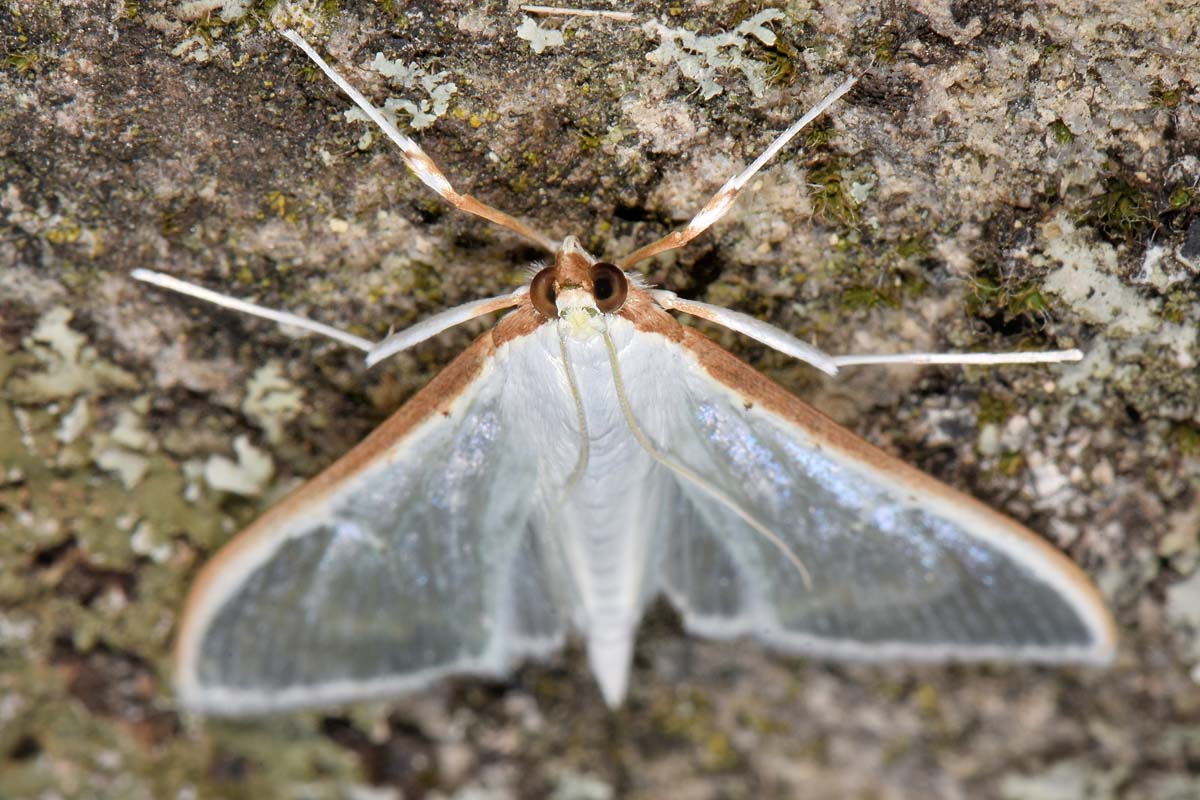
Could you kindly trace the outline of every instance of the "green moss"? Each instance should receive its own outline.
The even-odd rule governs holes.
[[[1007,477],[1013,477],[1019,474],[1025,469],[1026,465],[1025,459],[1022,453],[1016,452],[1007,452],[1000,455],[998,467],[1000,472]]]
[[[767,74],[767,83],[779,87],[784,87],[792,84],[795,80],[797,72],[797,62],[801,60],[799,50],[781,33],[777,33],[776,40],[773,46],[764,46],[764,60],[768,63]]]
[[[785,87],[790,85],[794,82],[797,71],[794,57],[777,48],[768,48],[765,54],[765,59],[768,65],[766,75],[768,84],[778,87]]]
[[[729,737],[715,719],[711,702],[706,695],[696,691],[679,691],[674,694],[659,698],[650,709],[650,717],[656,728],[665,736],[689,742],[695,746],[700,768],[710,771],[726,771],[736,768],[742,760]]]
[[[926,719],[936,719],[942,715],[940,697],[936,687],[930,684],[922,684],[915,691],[913,697],[919,714]]]
[[[1148,194],[1124,177],[1118,175],[1107,178],[1104,182],[1104,191],[1092,204],[1083,221],[1098,229],[1110,238],[1128,240],[1136,238],[1151,227],[1154,219],[1153,206]]]
[[[1192,188],[1185,186],[1180,186],[1173,191],[1168,199],[1168,205],[1171,210],[1176,211],[1181,210],[1191,205],[1195,197],[1195,193]]]
[[[22,76],[36,70],[42,58],[39,52],[34,49],[13,51],[0,62],[5,68],[13,70]]]
[[[844,290],[841,294],[841,302],[844,308],[855,310],[868,310],[880,307],[898,308],[900,304],[897,294],[878,286],[855,286]]]
[[[880,63],[885,64],[891,63],[894,58],[896,50],[896,42],[894,33],[891,31],[885,31],[875,38],[870,47],[873,58]]]
[[[1036,284],[999,275],[999,270],[990,267],[982,274],[976,276],[971,284],[971,293],[968,297],[968,311],[974,316],[991,316],[999,314],[1007,321],[1021,317],[1039,319],[1049,311],[1049,302]]]
[[[858,222],[857,204],[849,193],[847,183],[842,171],[842,166],[836,159],[817,167],[810,171],[807,177],[808,182],[813,188],[811,196],[815,215],[827,222],[838,225],[851,226]]]
[[[247,15],[249,17],[255,17],[265,22],[269,20],[281,0],[256,0],[251,7]]]
[[[749,292],[743,284],[724,281],[716,281],[707,288],[705,299],[706,302],[724,307],[733,307],[738,308],[743,307],[749,297]]]
[[[1187,423],[1179,423],[1172,428],[1170,438],[1175,449],[1185,456],[1200,456],[1200,428]]]
[[[903,260],[926,258],[929,254],[928,237],[926,233],[919,233],[906,236],[895,247],[895,253]]]
[[[1161,316],[1165,321],[1177,324],[1183,323],[1194,310],[1198,307],[1196,298],[1190,292],[1182,290],[1171,291],[1167,297],[1161,312]]]
[[[1151,92],[1152,100],[1152,104],[1156,107],[1166,109],[1173,109],[1178,107],[1184,95],[1178,86],[1170,87],[1165,87],[1160,85],[1155,87]]]
[[[1048,304],[1040,290],[1033,286],[1027,286],[1013,294],[1008,309],[1014,316],[1028,314],[1040,314],[1048,311]]]
[[[272,213],[279,218],[291,221],[295,221],[296,215],[289,198],[283,191],[273,190],[266,195],[266,205],[269,213]]]
[[[55,245],[60,245],[73,243],[80,238],[82,231],[78,225],[69,221],[65,221],[58,226],[45,234],[47,241]]]
[[[1051,123],[1050,129],[1056,141],[1060,144],[1068,144],[1074,141],[1076,136],[1066,124],[1060,119]]]
[[[1007,399],[985,393],[978,398],[979,409],[977,419],[980,426],[988,424],[1002,424],[1012,415],[1013,411],[1012,405]]]
[[[805,135],[805,148],[808,150],[818,150],[826,148],[834,136],[835,131],[831,124],[825,123],[817,122],[806,130]]]

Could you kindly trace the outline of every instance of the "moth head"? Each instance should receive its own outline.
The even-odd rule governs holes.
[[[596,261],[581,248],[575,238],[568,236],[558,250],[554,266],[545,268],[535,275],[529,287],[530,299],[536,310],[548,319],[558,318],[568,326],[568,332],[573,338],[586,339],[605,328],[604,315],[616,313],[624,304],[628,294],[629,282],[624,272],[611,263]]]

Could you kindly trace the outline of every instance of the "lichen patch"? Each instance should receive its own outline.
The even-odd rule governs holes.
[[[703,99],[708,101],[725,90],[718,78],[731,71],[741,72],[751,93],[760,98],[765,92],[769,65],[752,59],[746,51],[751,36],[767,46],[775,45],[776,37],[766,23],[786,18],[779,9],[766,9],[743,21],[732,31],[706,36],[699,35],[685,28],[672,28],[655,21],[648,21],[643,28],[647,36],[659,38],[660,45],[645,57],[650,61],[664,66],[675,65],[684,78],[696,84]]]

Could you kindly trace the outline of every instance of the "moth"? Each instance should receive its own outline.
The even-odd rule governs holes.
[[[832,373],[847,365],[874,363],[1005,363],[1078,359],[1079,352],[833,356],[753,317],[650,288],[629,270],[641,260],[687,243],[723,215],[752,176],[805,126],[855,85],[851,77],[774,140],[752,164],[730,179],[685,227],[614,262],[592,257],[573,236],[559,242],[453,188],[436,165],[294,32],[283,32],[398,145],[410,170],[452,205],[502,225],[552,253],[552,262],[515,292],[449,309],[376,343],[302,317],[239,300],[148,270],[134,271],[140,280],[334,338],[366,352],[369,365],[475,316],[510,310],[358,446],[227,543],[196,578],[177,628],[176,685],[183,706],[201,712],[236,716],[412,692],[448,674],[504,675],[518,661],[548,657],[573,635],[581,637],[604,701],[616,708],[626,695],[636,628],[647,604],[664,594],[691,634],[719,639],[751,637],[778,651],[824,658],[1108,663],[1115,650],[1115,626],[1095,586],[1072,561],[1028,529],[861,440],[671,315],[672,310],[711,320]]]

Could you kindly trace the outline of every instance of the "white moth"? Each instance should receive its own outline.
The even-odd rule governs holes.
[[[450,309],[376,344],[309,320],[234,299],[143,269],[133,277],[230,307],[312,330],[366,351],[370,364],[478,315],[512,309],[362,443],[235,538],[205,567],[191,590],[178,630],[176,687],[186,708],[213,714],[249,714],[410,692],[451,674],[504,675],[517,661],[551,655],[571,633],[581,636],[605,701],[615,708],[626,695],[635,632],[647,603],[665,594],[691,633],[722,639],[751,636],[782,652],[849,659],[976,660],[1107,663],[1115,650],[1115,626],[1095,587],[1071,561],[1028,529],[862,441],[666,312],[676,310],[717,322],[825,370],[861,363],[1005,363],[1078,359],[1079,352],[832,357],[752,317],[648,289],[626,271],[636,262],[688,242],[721,216],[751,177],[804,126],[854,85],[850,78],[776,139],[754,163],[730,179],[687,226],[613,264],[594,259],[569,235],[560,244],[468,196],[459,194],[417,145],[395,129],[295,33],[285,34],[398,144],[408,165],[420,179],[457,207],[495,221],[553,253],[554,262],[516,292]]]

